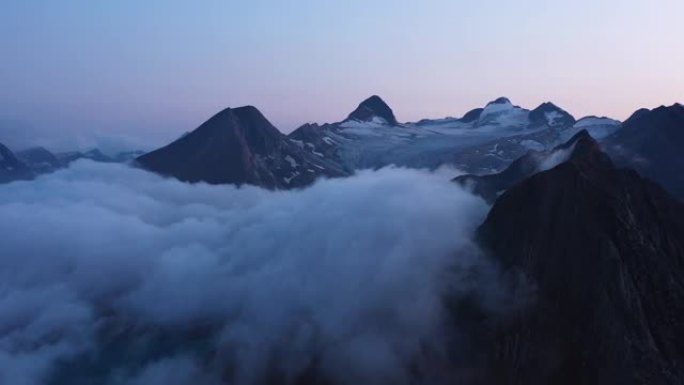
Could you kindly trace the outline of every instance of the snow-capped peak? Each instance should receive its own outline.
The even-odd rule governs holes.
[[[480,114],[477,125],[494,123],[492,124],[507,124],[516,125],[525,124],[527,121],[527,115],[528,111],[513,105],[510,100],[504,97],[501,97],[487,104]]]
[[[503,112],[508,111],[514,108],[514,107],[510,100],[504,97],[502,97],[488,103],[482,112],[480,116],[482,118],[488,115]]]

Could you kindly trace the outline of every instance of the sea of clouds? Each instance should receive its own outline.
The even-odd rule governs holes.
[[[393,168],[361,172],[350,178],[320,181],[307,189],[295,191],[268,191],[261,188],[186,184],[123,165],[78,161],[69,168],[28,182],[15,182],[0,187],[0,383],[17,385],[68,384],[154,385],[300,383],[369,384],[410,383],[425,365],[436,365],[446,346],[445,297],[478,292],[485,301],[496,285],[495,280],[473,279],[473,271],[487,270],[489,263],[472,243],[472,235],[487,213],[487,205],[438,173]]]

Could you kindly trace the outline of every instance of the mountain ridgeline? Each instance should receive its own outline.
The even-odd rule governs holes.
[[[403,368],[417,377],[415,383],[455,383],[507,385],[643,384],[656,385],[684,384],[684,159],[679,152],[684,146],[684,105],[639,110],[623,123],[608,118],[591,116],[578,119],[550,101],[530,110],[514,105],[508,98],[498,98],[457,118],[426,119],[413,123],[399,123],[390,107],[377,95],[360,103],[345,119],[334,123],[303,125],[287,136],[274,127],[256,107],[225,108],[192,131],[165,146],[148,153],[126,152],[110,157],[97,150],[57,154],[39,147],[14,152],[0,143],[0,183],[31,179],[41,174],[57,171],[75,161],[124,162],[183,182],[256,186],[273,190],[303,189],[322,178],[343,178],[363,169],[378,169],[389,165],[433,169],[449,164],[468,173],[453,179],[455,189],[457,184],[484,199],[491,207],[484,222],[475,224],[477,252],[494,262],[496,274],[525,284],[525,299],[521,305],[495,311],[483,304],[445,298],[449,311],[441,340],[458,347],[446,346],[447,358],[431,360],[433,351],[420,352],[416,368]],[[295,382],[303,384],[327,384],[314,360]],[[178,337],[181,345],[196,336]],[[270,383],[285,383],[276,375]],[[428,381],[442,375],[449,380]]]
[[[248,184],[274,189],[298,188],[311,184],[319,177],[335,177],[348,175],[359,169],[375,169],[391,165],[414,168],[434,169],[447,164],[478,174],[499,171],[531,150],[544,151],[562,143],[581,130],[586,130],[595,137],[603,138],[619,130],[620,123],[611,119],[591,117],[577,120],[564,110],[551,103],[544,103],[532,111],[513,105],[508,98],[499,98],[489,103],[483,108],[472,110],[460,119],[453,118],[425,120],[415,123],[399,123],[390,107],[377,95],[362,101],[342,122],[321,124],[309,123],[284,136],[254,107],[229,108],[217,114],[195,130],[165,147],[137,158],[137,164],[146,169],[189,182]]]
[[[684,169],[676,154],[677,143],[683,144],[684,112],[680,105],[639,112],[622,125],[606,118],[590,117],[578,120],[549,102],[531,111],[513,105],[507,98],[500,98],[461,118],[400,124],[382,100],[374,96],[363,103],[343,122],[322,125],[306,124],[287,137],[281,134],[253,107],[223,111],[196,130],[168,146],[138,159],[144,167],[191,182],[255,184],[271,188],[302,187],[321,175],[339,177],[362,167],[382,167],[392,159],[407,166],[437,165],[466,159],[481,165],[489,158],[506,159],[525,150],[522,155],[486,175],[468,174],[454,180],[494,205],[477,232],[478,245],[499,265],[505,276],[521,276],[534,290],[528,303],[503,314],[484,315],[474,323],[478,342],[472,353],[478,383],[517,385],[542,384],[680,384],[684,382],[684,208],[679,188]],[[299,180],[289,176],[302,175],[301,170],[289,167],[282,159],[289,158],[306,169],[321,170]],[[671,192],[650,180],[624,165],[635,167],[645,175],[667,187]],[[442,152],[446,142],[451,151]]]

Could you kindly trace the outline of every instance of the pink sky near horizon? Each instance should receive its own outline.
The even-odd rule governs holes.
[[[459,0],[293,1],[261,0],[242,2],[210,0],[201,3],[172,0],[97,2],[82,0],[10,0],[0,4],[0,48],[4,54],[0,69],[0,121],[16,120],[54,132],[137,137],[160,142],[194,128],[222,108],[254,104],[281,130],[287,133],[303,123],[340,121],[366,97],[377,93],[391,106],[400,122],[460,115],[502,95],[510,98],[513,103],[531,109],[549,100],[576,116],[599,115],[624,120],[636,109],[684,102],[684,22],[684,0],[574,0]]]

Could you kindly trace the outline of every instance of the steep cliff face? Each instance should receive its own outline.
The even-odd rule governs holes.
[[[505,270],[522,272],[536,287],[533,304],[497,323],[492,357],[498,384],[681,384],[684,380],[684,206],[657,185],[641,178],[635,171],[616,168],[589,136],[578,141],[569,160],[547,171],[541,172],[512,187],[497,200],[478,234],[480,244],[500,261]]]

